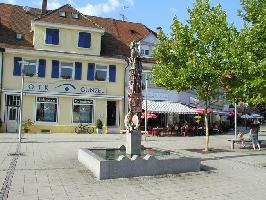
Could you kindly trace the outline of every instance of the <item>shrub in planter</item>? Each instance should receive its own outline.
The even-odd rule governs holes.
[[[103,124],[101,120],[99,119],[97,119],[96,122],[96,130],[97,134],[102,134],[102,130]]]
[[[24,133],[28,133],[31,127],[34,123],[29,119],[27,119],[27,120],[22,122],[22,126],[24,131]]]

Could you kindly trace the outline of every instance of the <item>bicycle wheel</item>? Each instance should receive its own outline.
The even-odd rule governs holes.
[[[75,131],[78,135],[80,132],[80,127],[78,126],[79,127],[75,127]]]
[[[94,127],[88,127],[87,129],[87,133],[92,134],[94,133]]]

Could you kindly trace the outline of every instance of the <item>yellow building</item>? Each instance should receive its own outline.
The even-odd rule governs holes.
[[[0,3],[0,10],[6,10],[0,13],[1,22],[0,33],[1,102],[2,132],[18,132],[21,103],[23,104],[22,121],[31,120],[34,124],[29,131],[34,133],[43,132],[73,132],[80,123],[88,124],[94,128],[97,118],[104,123],[104,132],[117,132],[123,127],[125,86],[125,70],[126,66],[125,57],[129,56],[130,51],[129,46],[131,41],[138,40],[149,34],[150,30],[141,24],[84,15],[68,4],[47,13],[45,4],[42,10]],[[23,96],[23,101],[21,102],[21,96]],[[20,94],[23,88],[23,95]],[[22,89],[22,81],[24,86]]]

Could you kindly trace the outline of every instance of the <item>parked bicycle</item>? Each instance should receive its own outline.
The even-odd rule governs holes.
[[[75,132],[78,134],[88,134],[86,133],[90,134],[94,133],[95,129],[94,131],[94,127],[88,125],[84,125],[81,123],[75,128]]]

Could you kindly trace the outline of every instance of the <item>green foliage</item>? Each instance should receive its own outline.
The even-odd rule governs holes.
[[[234,56],[238,58],[239,73],[240,77],[238,80],[238,84],[235,85],[228,83],[229,87],[227,93],[227,97],[231,99],[236,98],[242,101],[247,102],[252,104],[265,103],[266,101],[266,0],[241,0],[241,2],[243,9],[239,12],[241,17],[245,20],[246,23],[244,28],[242,29],[236,42],[235,47]]]
[[[96,128],[101,129],[102,129],[103,125],[102,121],[99,119],[97,119],[96,122]]]
[[[27,119],[27,120],[22,122],[22,127],[25,129],[30,129],[30,128],[34,123],[30,120],[32,119]]]
[[[226,19],[226,15],[222,10],[220,5],[214,7],[210,7],[209,0],[197,0],[192,9],[187,9],[190,16],[185,25],[175,17],[171,29],[172,30],[170,36],[166,36],[162,32],[159,36],[160,44],[155,47],[154,54],[158,61],[157,64],[153,67],[154,83],[159,86],[162,86],[168,89],[174,89],[178,91],[182,91],[190,89],[196,90],[199,99],[204,100],[207,105],[210,100],[215,99],[221,92],[221,85],[223,76],[229,71],[229,66],[232,66],[231,55],[231,48],[230,46],[237,36],[237,32],[234,26],[228,26]]]

